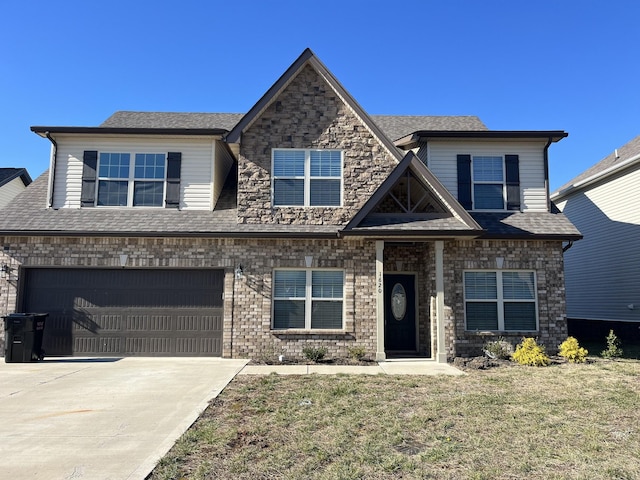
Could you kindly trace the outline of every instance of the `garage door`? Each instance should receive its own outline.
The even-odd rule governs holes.
[[[94,356],[99,355],[138,356],[222,356],[223,291],[224,272],[220,270],[134,269],[25,269],[23,312],[49,312],[43,342],[46,355],[65,355]]]

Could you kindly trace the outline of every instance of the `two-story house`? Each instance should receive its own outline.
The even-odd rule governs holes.
[[[625,341],[638,342],[640,334],[640,215],[637,199],[640,195],[640,136],[637,136],[561,187],[551,197],[561,210],[579,229],[586,237],[566,252],[566,292],[567,312],[570,330],[580,338],[603,341],[611,328]]]
[[[566,335],[562,243],[580,238],[579,232],[562,214],[551,209],[548,192],[548,148],[567,135],[561,131],[491,131],[476,117],[372,116],[366,113],[312,52],[306,49],[246,114],[198,114],[117,112],[98,127],[31,127],[52,144],[50,173],[36,180],[13,213],[0,220],[0,260],[6,272],[0,283],[0,306],[5,310],[49,312],[45,343],[47,354],[112,355],[214,355],[255,358],[279,354],[299,359],[306,345],[328,347],[330,356],[347,356],[350,347],[363,347],[371,358],[384,359],[394,355],[417,355],[441,361],[478,352],[487,340],[503,337],[517,343],[523,335],[536,336],[553,351]]]

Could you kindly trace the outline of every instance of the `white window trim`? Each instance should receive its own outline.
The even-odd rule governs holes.
[[[472,205],[472,211],[481,212],[502,212],[507,211],[507,199],[506,176],[506,166],[505,155],[501,154],[479,154],[475,155],[471,154],[471,183],[472,189],[471,193]],[[503,207],[500,209],[475,209],[475,184],[484,185],[494,185],[499,183],[502,183],[502,191]],[[500,157],[502,160],[502,182],[494,181],[476,181],[474,173],[474,161],[476,157]]]
[[[343,189],[344,185],[344,151],[337,149],[321,149],[273,148],[271,155],[271,203],[274,208],[341,208],[343,205],[344,193]],[[305,152],[304,176],[274,176],[275,151],[301,151]],[[340,180],[340,200],[339,205],[310,205],[310,184],[312,180]],[[340,152],[340,177],[326,176],[317,176],[311,177],[311,166],[310,155],[311,151],[335,151]],[[304,180],[304,205],[291,205],[287,204],[281,205],[275,205],[275,179],[292,180]]]
[[[510,333],[517,332],[539,332],[538,293],[537,278],[535,270],[519,270],[515,269],[495,270],[470,269],[463,271],[463,291],[464,309],[465,331],[473,332],[477,331],[467,329],[467,311],[466,307],[467,303],[482,303],[493,302],[497,303],[498,323],[498,330],[489,330],[487,331],[495,332]],[[534,299],[507,299],[507,303],[534,303],[536,329],[532,330],[506,330],[504,324],[504,292],[502,276],[503,272],[528,273],[533,273],[534,291]],[[470,272],[496,273],[497,299],[467,299],[466,286],[464,279],[464,274]]]
[[[272,281],[271,323],[271,329],[277,332],[290,331],[315,333],[329,330],[339,332],[345,331],[345,273],[343,269],[331,268],[278,268],[273,270]],[[305,271],[305,296],[304,300],[305,304],[305,324],[304,328],[275,328],[274,323],[275,300],[282,300],[302,301],[302,297],[275,297],[275,271]],[[312,311],[312,305],[313,301],[342,301],[342,327],[337,329],[312,329],[311,325]],[[336,271],[342,273],[343,296],[339,299],[332,297],[328,298],[324,297],[312,297],[312,271]]]
[[[163,151],[99,151],[96,172],[95,199],[95,207],[111,209],[116,208],[156,209],[165,207],[166,198],[168,157],[167,153]],[[135,179],[135,156],[138,154],[159,154],[164,155],[164,179]],[[134,190],[135,181],[154,182],[163,182],[162,204],[158,206],[133,206]],[[98,205],[99,185],[100,181],[128,181],[127,192],[127,205],[123,206],[115,205]],[[99,175],[100,169],[100,157],[102,153],[107,154],[130,154],[129,165],[129,178],[111,177],[102,177]]]

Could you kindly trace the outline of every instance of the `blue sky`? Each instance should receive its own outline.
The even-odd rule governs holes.
[[[97,126],[116,110],[206,112],[246,112],[307,46],[311,48],[369,114],[477,115],[493,130],[566,130],[570,136],[550,148],[551,189],[557,188],[640,133],[640,36],[637,31],[640,5],[637,1],[538,0],[534,2],[485,0],[409,1],[348,0],[304,1],[124,1],[94,2],[70,0],[55,2],[37,0],[5,3],[0,10],[0,166],[26,167],[34,179],[48,167],[50,143],[31,132],[29,126]]]

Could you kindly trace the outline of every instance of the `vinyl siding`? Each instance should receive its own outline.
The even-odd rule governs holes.
[[[450,192],[457,198],[458,191],[457,178],[457,165],[456,158],[458,154],[483,155],[496,155],[515,154],[519,155],[519,165],[521,196],[521,211],[548,211],[547,197],[544,173],[544,148],[545,142],[481,141],[466,142],[453,139],[451,140],[441,140],[428,142],[428,145],[421,145],[418,151],[418,157],[426,161],[428,166]]]
[[[80,208],[81,185],[83,165],[82,160],[84,150],[119,152],[166,153],[171,151],[182,152],[180,195],[181,194],[180,209],[203,210],[212,209],[211,181],[213,174],[213,142],[211,138],[200,137],[187,139],[172,137],[141,137],[131,138],[113,137],[94,139],[62,135],[57,138],[58,145],[53,204],[53,208]]]
[[[26,188],[21,178],[19,177],[7,183],[0,188],[0,208],[5,207],[14,197],[20,193]]]
[[[640,210],[637,205],[640,194],[640,167],[636,166],[635,170],[611,178],[604,182],[569,196],[558,205],[584,236],[583,240],[577,242],[565,254],[565,264],[567,316],[571,318],[623,321],[640,321]],[[630,310],[629,305],[635,306]]]

